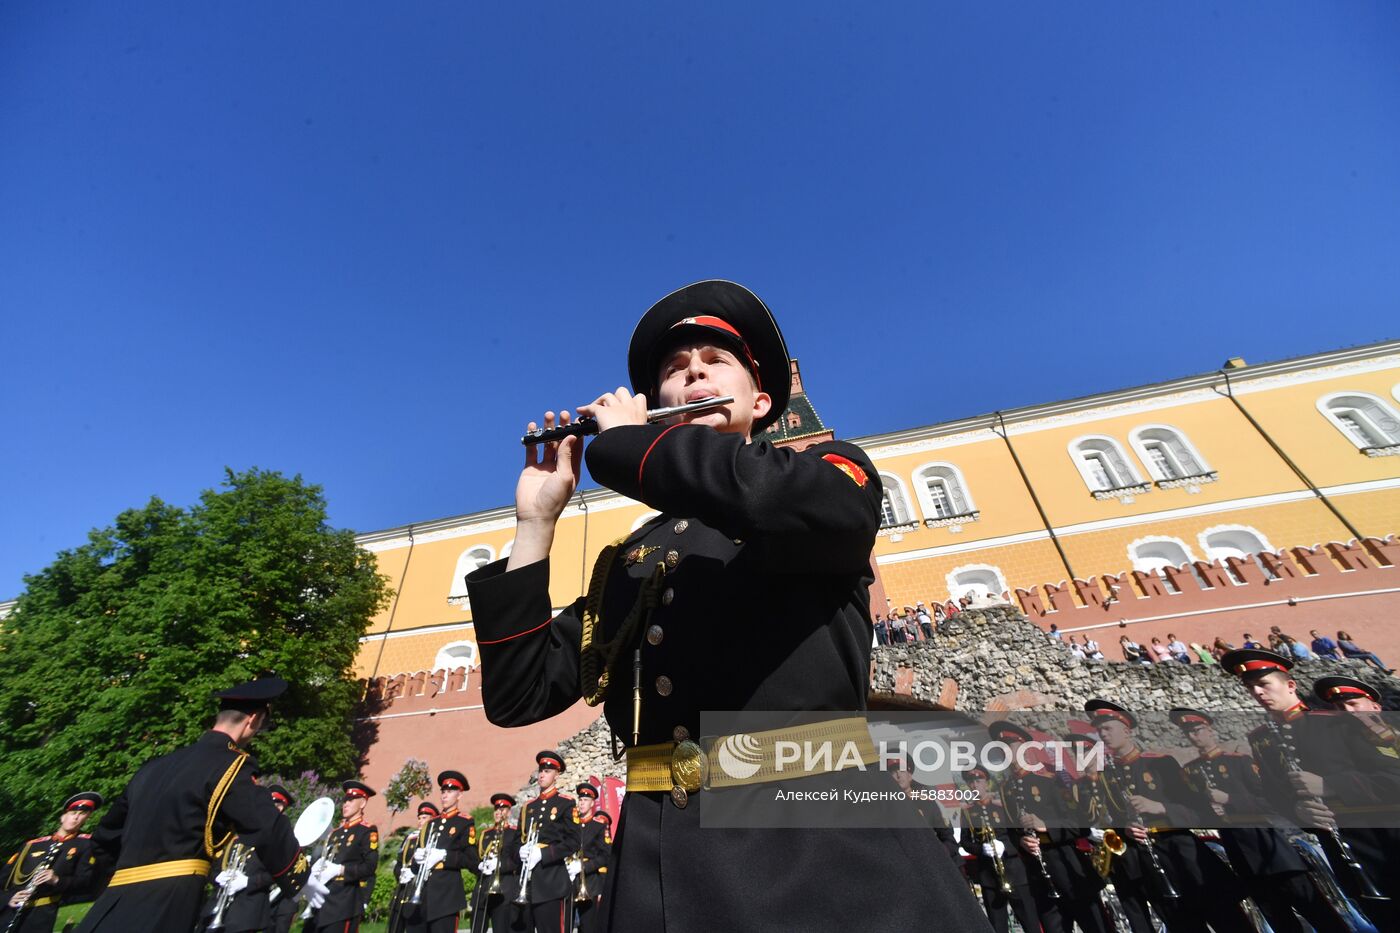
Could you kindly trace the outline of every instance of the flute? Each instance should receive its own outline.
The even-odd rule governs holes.
[[[590,436],[598,433],[598,422],[592,418],[583,418],[570,424],[529,432],[521,437],[522,444],[527,446],[542,443],[559,441],[568,436]],[[652,423],[679,415],[704,411],[724,406],[735,401],[733,396],[719,396],[680,405],[647,410],[647,422]]]

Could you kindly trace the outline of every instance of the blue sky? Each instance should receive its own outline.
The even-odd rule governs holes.
[[[1150,9],[1081,4],[894,3],[520,4],[415,3],[19,4],[0,6],[0,439],[0,598],[20,592],[23,576],[151,494],[183,505],[220,480],[224,466],[275,468],[325,485],[334,523],[364,531],[508,503],[523,422],[545,408],[580,403],[625,380],[624,345],[637,316],[657,297],[689,281],[718,275],[747,283],[775,308],[823,418],[850,437],[1206,371],[1235,354],[1257,362],[1395,337],[1400,276],[1400,10],[1395,4],[1177,3]]]

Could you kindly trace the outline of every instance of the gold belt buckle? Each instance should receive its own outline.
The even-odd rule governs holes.
[[[670,792],[673,803],[679,808],[684,808],[688,803],[689,795],[699,791],[704,784],[708,771],[708,758],[697,742],[688,739],[677,744],[672,752],[670,767],[673,786]]]

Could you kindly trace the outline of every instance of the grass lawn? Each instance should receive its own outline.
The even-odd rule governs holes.
[[[59,914],[59,922],[55,929],[62,930],[65,923],[71,920],[76,923],[85,915],[90,905],[86,904],[79,904],[61,908]],[[360,927],[361,933],[386,933],[387,922],[383,921],[363,922]],[[299,923],[294,922],[292,930],[299,930]]]

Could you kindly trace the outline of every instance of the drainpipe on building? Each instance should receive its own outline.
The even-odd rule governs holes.
[[[1009,437],[1002,413],[999,411],[995,413],[1000,430],[993,429],[1004,441],[1011,455],[1026,488],[1040,516],[1042,523],[1057,551],[1068,574],[1068,582],[1072,585],[1076,577],[1069,560],[1059,540],[1036,492]]]
[[[409,549],[405,559],[405,564],[395,591],[387,626],[380,639],[380,647],[372,673],[366,681],[363,699],[368,694],[369,686],[377,675],[387,639],[387,635],[392,631],[397,607],[413,552],[415,542],[412,524],[408,528]]]
[[[1370,550],[1362,534],[1307,475],[1242,404],[1233,392],[1229,371],[1222,369],[1218,371],[1225,379],[1225,395],[1273,450],[1316,497],[1338,520],[1354,538],[1357,543]]]

